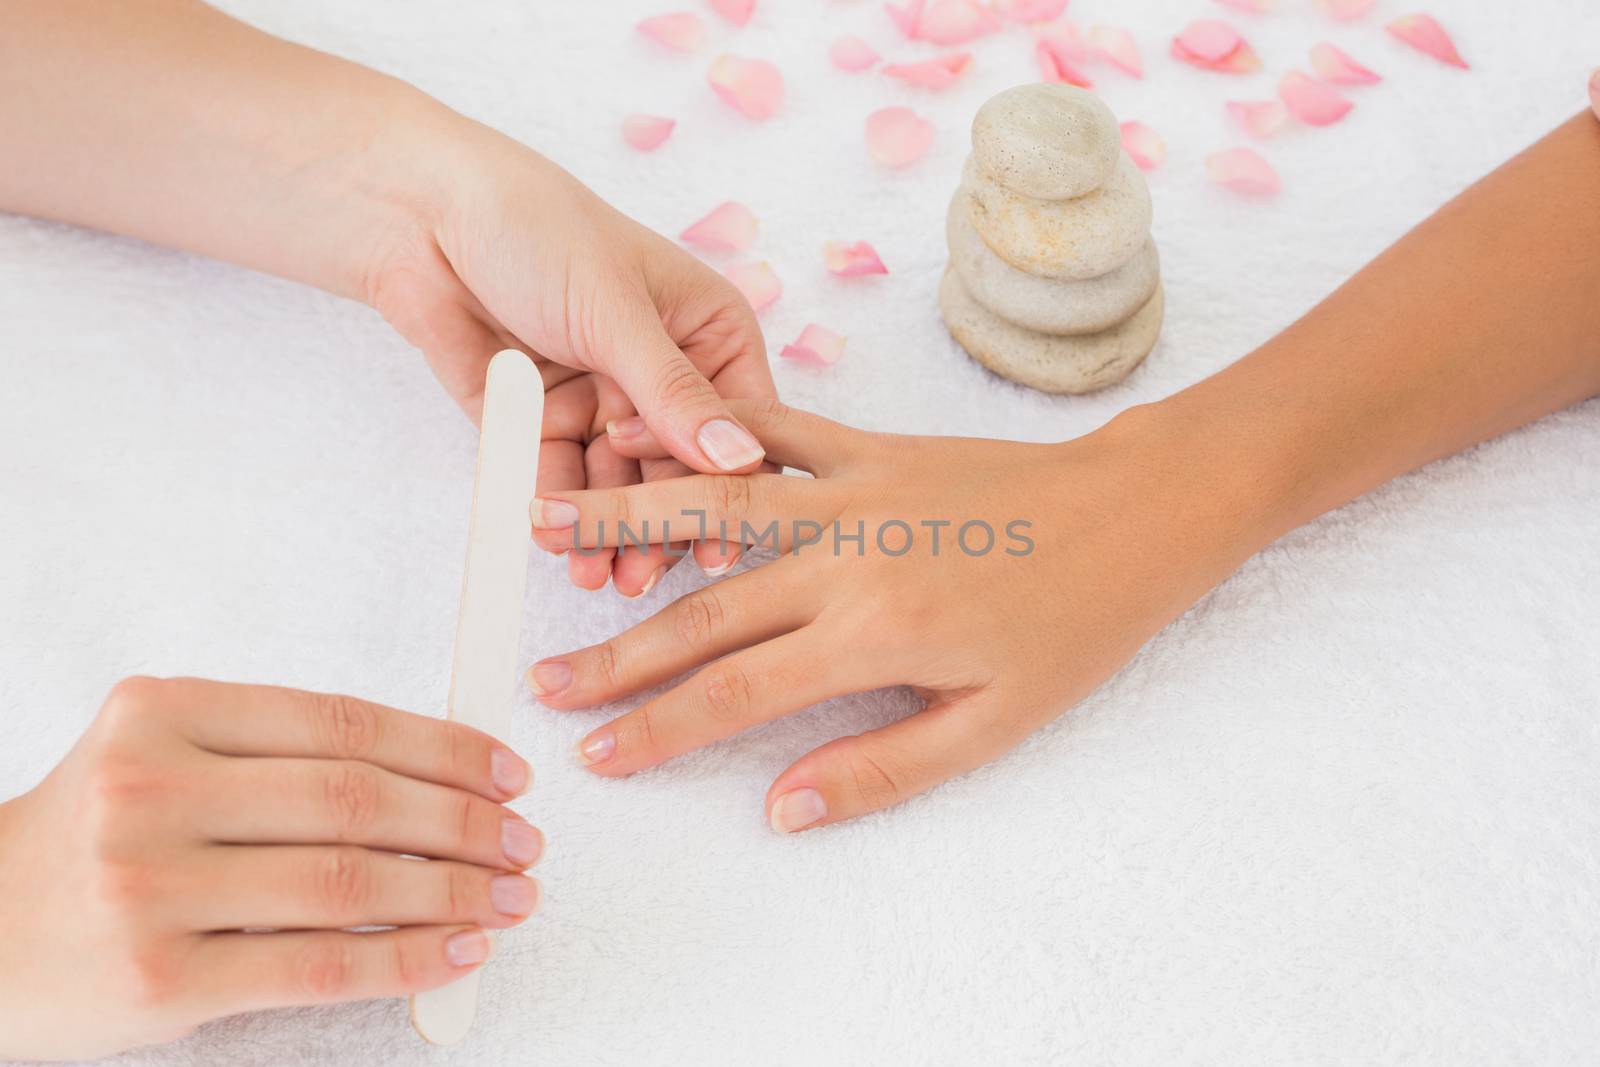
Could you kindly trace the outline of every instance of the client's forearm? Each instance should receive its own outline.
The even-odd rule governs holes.
[[[1600,122],[1587,112],[1561,126],[1443,207],[1270,343],[1214,376],[1152,407],[1150,413],[1212,477],[1230,506],[1250,514],[1252,548],[1407,471],[1600,393]]]

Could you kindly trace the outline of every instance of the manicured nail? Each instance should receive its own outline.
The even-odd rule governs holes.
[[[578,756],[585,765],[592,767],[605,762],[611,758],[615,751],[616,743],[614,735],[608,732],[590,736],[578,745]]]
[[[638,593],[627,597],[630,599],[638,599],[643,597],[649,593],[655,586],[662,576],[666,568],[664,565],[655,569],[650,575]]]
[[[645,431],[646,425],[642,417],[635,416],[617,420],[611,420],[606,423],[606,430],[609,436],[621,439],[629,439],[638,437]]]
[[[470,930],[455,934],[448,938],[445,944],[445,951],[447,958],[451,964],[458,967],[479,964],[488,958],[490,950],[490,943],[485,933],[480,930]]]
[[[740,469],[761,460],[765,451],[750,433],[734,422],[724,419],[708,421],[697,434],[697,441],[712,463],[722,470],[729,471]]]
[[[571,667],[567,662],[558,660],[535,664],[528,673],[527,679],[531,690],[540,698],[546,697],[559,693],[569,686],[574,676]]]
[[[824,818],[827,813],[826,803],[820,792],[810,788],[800,788],[782,795],[774,802],[769,815],[769,821],[775,830],[787,833],[797,831],[814,824]]]
[[[494,784],[501,792],[510,796],[520,796],[528,787],[531,776],[531,769],[525,761],[507,750],[497,748],[491,751],[491,777]]]
[[[522,875],[501,875],[491,880],[491,900],[496,912],[511,916],[525,916],[532,913],[537,905],[539,896],[539,885],[532,879]]]
[[[533,526],[542,529],[564,529],[572,526],[579,520],[579,509],[569,502],[534,497],[530,504],[530,520]]]
[[[503,821],[502,834],[502,848],[505,858],[513,864],[519,866],[531,865],[538,857],[541,850],[541,837],[537,829],[522,820],[509,818]]]
[[[725,574],[733,568],[739,559],[739,553],[729,545],[724,543],[718,545],[718,549],[721,554],[716,557],[717,561],[709,565],[697,556],[697,560],[700,564],[703,574],[709,577],[717,577]]]

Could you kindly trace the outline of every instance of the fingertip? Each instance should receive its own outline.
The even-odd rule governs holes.
[[[715,469],[725,473],[743,472],[754,469],[765,458],[765,450],[749,431],[730,418],[721,417],[712,419],[703,424],[696,435],[696,441],[705,457]]]
[[[482,928],[472,927],[460,930],[447,936],[444,942],[445,957],[452,967],[462,970],[473,969],[488,960],[492,947],[487,933]]]
[[[768,809],[768,821],[773,830],[786,834],[793,833],[813,827],[824,821],[829,814],[826,799],[819,790],[809,787],[798,787],[779,794],[771,803]]]

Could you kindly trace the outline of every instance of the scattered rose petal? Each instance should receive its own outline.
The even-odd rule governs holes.
[[[756,0],[709,0],[710,5],[714,11],[736,26],[741,27],[745,26],[749,21],[756,5]]]
[[[876,274],[887,274],[888,270],[871,244],[863,241],[850,244],[845,242],[831,241],[824,244],[824,258],[828,270],[837,276],[848,277]]]
[[[866,119],[866,139],[869,155],[879,163],[897,169],[909,166],[922,156],[932,144],[933,128],[931,123],[915,115],[910,109],[902,107],[889,107],[874,112]]]
[[[1374,4],[1376,0],[1317,0],[1317,6],[1326,14],[1338,20],[1347,21],[1358,18],[1366,13]]]
[[[1281,183],[1275,170],[1257,153],[1247,148],[1237,148],[1214,154],[1206,159],[1206,167],[1210,178],[1219,185],[1240,193],[1250,195],[1273,195],[1280,191]]]
[[[837,363],[843,354],[846,338],[817,324],[807,324],[795,342],[784,347],[780,353],[781,357],[816,367],[827,367]]]
[[[1272,10],[1275,5],[1275,0],[1219,0],[1220,3],[1233,9],[1255,14],[1267,13]]]
[[[1228,101],[1225,106],[1229,114],[1252,136],[1258,139],[1268,139],[1284,127],[1289,117],[1288,109],[1278,100],[1265,101]]]
[[[1310,55],[1312,65],[1318,75],[1327,81],[1336,84],[1373,84],[1382,80],[1377,74],[1357,62],[1345,52],[1328,42],[1322,42],[1312,47]]]
[[[625,116],[622,125],[622,133],[625,141],[635,149],[646,152],[654,150],[666,141],[675,127],[675,120],[663,117],[639,114]]]
[[[1291,71],[1282,78],[1278,87],[1278,94],[1290,112],[1298,120],[1312,126],[1325,126],[1340,121],[1354,106],[1328,84],[1298,71]]]
[[[714,62],[708,72],[707,80],[720,98],[749,118],[759,120],[768,118],[776,111],[783,98],[784,86],[781,74],[773,64],[765,60],[723,55]]]
[[[918,36],[918,27],[925,4],[925,0],[911,0],[903,7],[886,3],[884,9],[905,37],[915,40]]]
[[[995,0],[992,6],[1003,17],[1012,21],[1023,23],[1047,22],[1058,18],[1067,6],[1068,0]]]
[[[704,25],[699,16],[689,12],[677,12],[646,18],[636,25],[637,31],[669,49],[682,52],[694,51],[704,38]]]
[[[1090,78],[1079,69],[1069,57],[1069,46],[1063,44],[1058,36],[1043,36],[1036,42],[1035,57],[1042,81],[1054,83],[1064,82],[1083,88],[1091,88],[1093,83]]]
[[[870,45],[859,37],[848,36],[837,39],[830,48],[830,60],[836,68],[849,72],[859,72],[871,67],[879,60],[880,56]]]
[[[1121,124],[1121,140],[1123,148],[1138,166],[1143,170],[1149,171],[1160,165],[1166,157],[1166,148],[1164,142],[1151,128],[1140,122],[1128,121]]]
[[[938,45],[957,45],[967,43],[1001,28],[1000,20],[990,9],[972,0],[934,0],[921,14],[916,27],[918,37]]]
[[[782,285],[769,263],[762,261],[731,266],[723,274],[745,297],[755,311],[760,312],[777,300],[782,292]]]
[[[758,223],[753,213],[746,206],[733,202],[725,202],[681,233],[680,240],[707,250],[735,252],[748,248],[755,239]]]
[[[1450,37],[1438,22],[1430,16],[1421,13],[1401,17],[1387,24],[1386,29],[1403,42],[1447,64],[1468,70],[1468,64],[1462,59]]]
[[[945,88],[952,84],[972,65],[971,53],[959,52],[916,63],[886,65],[883,69],[884,74],[904,81],[912,85],[935,90]]]
[[[1089,43],[1096,54],[1136,78],[1142,78],[1143,70],[1141,58],[1131,33],[1127,30],[1119,27],[1098,25],[1092,28],[1089,35]]]
[[[1171,50],[1173,57],[1202,68],[1225,73],[1253,73],[1261,68],[1260,60],[1251,47],[1231,26],[1218,20],[1199,20],[1192,23],[1172,41]]]

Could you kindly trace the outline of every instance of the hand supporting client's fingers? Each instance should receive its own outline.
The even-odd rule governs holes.
[[[777,548],[778,560],[693,592],[612,640],[535,664],[529,683],[544,704],[561,710],[595,706],[696,671],[672,689],[590,733],[579,745],[580,759],[598,775],[627,775],[834,696],[894,685],[911,685],[926,701],[924,710],[900,722],[824,745],[792,764],[769,789],[765,812],[775,828],[788,831],[834,822],[888,806],[1001,754],[1100,684],[1160,628],[1249,554],[1221,516],[1207,520],[1177,509],[1194,480],[1159,461],[1137,414],[1065,445],[880,435],[855,430],[774,402],[732,404],[739,419],[760,437],[771,459],[814,475],[692,476],[615,489],[550,494],[531,502],[531,521],[542,543],[569,546],[575,554],[640,539],[661,543],[706,535]],[[653,445],[641,438],[633,451],[647,455]],[[1198,536],[1207,522],[1217,527],[1213,538]]]

